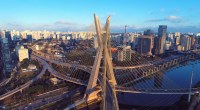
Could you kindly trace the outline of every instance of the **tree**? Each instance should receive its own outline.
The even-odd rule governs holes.
[[[24,59],[21,63],[20,67],[23,68],[27,68],[29,65],[29,59],[25,58],[27,59]]]
[[[41,67],[40,66],[39,62],[34,60],[32,60],[28,63],[35,65],[36,65],[37,68]]]

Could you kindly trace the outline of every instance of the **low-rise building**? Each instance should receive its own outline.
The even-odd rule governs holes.
[[[184,49],[184,47],[180,45],[177,46],[177,51],[183,51]]]
[[[35,46],[36,50],[42,50],[42,46],[41,45],[37,45]]]
[[[28,67],[29,70],[37,70],[37,69],[36,65],[30,64]]]
[[[51,83],[53,83],[55,85],[61,82],[62,81],[56,78],[52,78],[50,79]]]

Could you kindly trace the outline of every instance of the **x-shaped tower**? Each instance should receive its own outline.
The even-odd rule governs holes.
[[[99,78],[101,89],[102,87],[102,94],[103,110],[105,110],[108,108],[107,101],[107,97],[111,97],[109,98],[112,99],[113,109],[116,110],[118,109],[118,102],[116,96],[115,87],[117,83],[116,82],[113,70],[112,57],[111,51],[110,34],[110,16],[108,17],[104,28],[102,30],[97,16],[94,13],[94,17],[96,29],[98,43],[98,47],[97,52],[94,63],[92,69],[90,77],[86,91],[87,100],[91,100],[96,98],[98,97],[97,94],[99,92],[95,92],[94,88],[95,89],[97,85],[97,81]],[[99,74],[102,72],[98,71],[100,70],[100,66],[102,59],[103,58],[103,74]]]

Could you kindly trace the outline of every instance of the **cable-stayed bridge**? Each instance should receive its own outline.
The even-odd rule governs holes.
[[[71,74],[66,73],[68,75],[67,77],[63,76],[56,76],[56,75],[65,73],[64,71],[59,73],[52,69],[50,69],[52,73],[57,77],[61,79],[78,84],[87,86],[86,93],[86,100],[84,101],[95,99],[93,98],[98,98],[97,94],[99,91],[95,93],[95,88],[99,85],[101,88],[103,104],[103,109],[119,109],[117,104],[118,104],[115,91],[116,92],[142,93],[149,94],[187,94],[191,95],[199,92],[199,88],[177,88],[179,87],[171,88],[136,88],[132,86],[134,82],[140,81],[152,75],[176,65],[186,61],[198,59],[200,58],[200,55],[195,53],[182,55],[183,56],[173,56],[163,59],[161,59],[151,62],[138,55],[132,62],[126,62],[119,66],[112,66],[112,55],[110,51],[110,47],[111,47],[109,39],[109,17],[105,27],[102,33],[99,23],[98,19],[95,15],[95,22],[96,26],[98,43],[99,47],[97,50],[94,60],[91,55],[90,58],[85,62],[93,62],[93,65],[89,64],[83,65],[81,61],[85,60],[81,55],[77,55],[77,60],[81,62],[72,62],[68,59],[55,56],[47,53],[43,53],[35,50],[33,45],[33,54],[36,56],[41,58],[41,60],[44,60],[51,64],[55,64],[60,66],[63,68],[68,68]],[[77,70],[81,70],[90,74],[89,80],[85,80],[76,79],[78,75]],[[109,106],[105,104],[107,100],[111,98]],[[87,50],[81,50],[85,53],[87,53]],[[111,91],[109,95],[107,95],[107,91]],[[101,61],[104,61],[102,66]],[[97,84],[97,79],[99,83]]]
[[[44,74],[44,71],[47,70],[54,76],[60,79],[80,85],[87,86],[87,88],[83,102],[91,100],[100,97],[96,94],[103,93],[102,98],[104,105],[104,109],[110,110],[114,110],[118,109],[118,102],[116,96],[116,92],[125,92],[137,94],[141,93],[146,94],[190,94],[188,95],[199,93],[200,88],[182,88],[177,85],[173,85],[173,80],[172,82],[169,78],[168,81],[174,87],[168,88],[159,88],[159,82],[155,81],[155,85],[158,86],[157,88],[149,87],[151,85],[142,85],[139,87],[134,87],[133,84],[139,81],[143,81],[152,76],[154,76],[159,80],[157,77],[159,72],[170,68],[181,63],[186,61],[198,59],[200,58],[200,54],[196,53],[191,53],[183,55],[179,55],[171,56],[167,58],[155,60],[151,62],[139,55],[135,55],[136,57],[131,56],[131,61],[123,62],[120,64],[113,67],[112,60],[112,55],[110,51],[111,44],[109,44],[109,19],[108,19],[105,27],[102,31],[98,23],[99,22],[97,18],[95,18],[96,27],[99,47],[97,50],[95,58],[92,57],[92,55],[87,59],[80,54],[77,55],[77,60],[80,62],[74,62],[69,59],[65,58],[57,57],[49,53],[45,53],[40,51],[36,51],[35,46],[32,46],[32,58],[36,59],[42,63],[44,68],[41,75]],[[1,101],[2,100],[7,97],[17,92],[11,91],[7,93],[0,96]],[[20,91],[28,86],[34,82],[32,80],[31,83],[27,83],[27,85],[16,89]],[[90,53],[86,50],[79,50],[85,53]],[[56,69],[56,67],[61,68],[63,69]],[[88,62],[94,62],[91,64]],[[76,106],[81,103],[77,103]]]
[[[145,89],[138,90],[130,87],[127,87],[125,86],[129,84],[127,83],[133,83],[146,77],[149,75],[156,74],[158,72],[167,68],[169,68],[169,66],[173,66],[182,62],[198,58],[200,57],[195,54],[191,55],[185,56],[175,59],[172,59],[172,61],[169,61],[165,64],[163,61],[163,65],[154,66],[153,70],[151,67],[149,70],[149,72],[143,72],[141,76],[137,78],[138,77],[132,77],[131,73],[127,73],[122,74],[118,73],[118,75],[115,75],[116,77],[117,82],[119,83],[117,87],[116,85],[116,91],[118,91],[123,92],[123,88],[127,93],[127,91],[132,92],[138,93],[142,93],[143,90],[143,94],[144,93],[148,93],[148,91],[151,91],[153,93],[160,92],[158,91],[166,92],[166,94],[173,93],[172,91],[176,91],[176,89],[167,90],[163,89],[156,89],[158,90],[152,89],[149,90]],[[47,61],[51,63],[65,67],[70,67],[82,70],[83,71],[90,73],[91,69],[91,68],[86,66],[74,64],[72,64],[72,66],[68,63],[60,62],[60,60],[56,61],[54,57],[54,60],[46,58],[41,56],[35,55],[43,60]],[[176,95],[179,91],[180,93],[181,94],[188,94],[188,90],[189,89],[178,89]],[[64,77],[64,75],[60,76],[55,76],[61,79],[65,78]],[[55,73],[56,70],[51,69],[51,72],[54,73]],[[81,81],[78,83],[85,82],[82,84],[86,85],[86,83],[85,81]],[[126,81],[128,82],[123,82],[119,80],[123,80],[122,79]],[[194,92],[195,93],[197,89],[193,88]],[[187,92],[181,93],[181,91],[187,91]],[[70,81],[73,82],[73,80],[77,80],[74,78],[74,79]],[[130,78],[131,79],[126,79],[126,78]],[[132,71],[134,71],[133,69]],[[60,72],[59,74],[61,74]],[[169,63],[170,62],[172,63]]]

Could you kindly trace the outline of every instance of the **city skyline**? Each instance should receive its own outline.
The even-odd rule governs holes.
[[[178,24],[184,24],[183,20],[177,19],[174,15],[169,18],[149,20],[143,26],[150,26],[148,27],[134,27],[130,25],[120,25],[126,23],[131,23],[133,15],[128,18],[119,17],[119,12],[111,13],[113,21],[109,15],[101,16],[100,12],[93,15],[93,23],[89,23],[91,19],[87,18],[88,22],[80,17],[80,15],[76,15],[75,10],[71,9],[68,16],[77,17],[78,22],[71,18],[70,21],[61,20],[51,24],[51,22],[63,16],[55,16],[53,12],[51,16],[47,14],[35,16],[37,12],[43,11],[39,8],[33,12],[28,12],[31,10],[26,10],[27,14],[16,16],[25,17],[21,20],[21,25],[16,25],[15,30],[0,29],[0,110],[7,110],[11,109],[22,110],[40,109],[51,110],[69,110],[73,109],[82,110],[102,110],[126,110],[130,109],[139,110],[189,110],[200,110],[200,93],[200,79],[199,75],[200,57],[200,33],[190,33],[188,28],[187,33],[177,32],[170,32],[173,26],[169,23],[179,26]],[[38,0],[34,0],[29,8],[36,7]],[[4,20],[15,26],[10,19]],[[148,22],[154,22],[155,27],[149,25]],[[82,31],[88,27],[92,29],[85,32]],[[51,31],[51,29],[60,30],[59,32]],[[32,22],[36,23],[31,25],[24,25]],[[48,9],[51,5],[46,2]],[[46,12],[52,12],[51,8]],[[83,16],[91,16],[85,13]],[[123,22],[117,22],[119,18]],[[20,28],[26,30],[20,32]],[[10,14],[15,12],[4,12]],[[29,28],[36,29],[38,30],[32,30]],[[13,17],[13,20],[18,19]],[[26,17],[29,17],[28,22]],[[37,17],[42,18],[37,20]],[[140,24],[139,19],[137,24]],[[145,28],[151,28],[146,30]],[[105,8],[107,7],[99,6]],[[46,25],[41,24],[46,23]]]
[[[5,29],[12,30],[10,29],[23,30],[27,29],[32,30],[39,30],[62,31],[93,31],[89,26],[94,25],[92,17],[94,13],[98,14],[100,19],[104,19],[111,14],[111,32],[124,32],[124,25],[128,25],[128,32],[141,31],[147,29],[151,29],[157,32],[158,25],[168,25],[168,32],[173,32],[177,31],[184,32],[199,32],[200,28],[200,21],[198,21],[200,15],[196,14],[200,12],[200,7],[198,7],[199,0],[191,0],[193,1],[185,0],[167,1],[161,0],[157,1],[157,0],[128,1],[130,0],[122,1],[118,1],[113,4],[114,0],[102,1],[93,1],[89,0],[84,2],[78,0],[68,1],[60,0],[49,2],[46,0],[22,0],[18,1],[13,0],[9,0],[3,1],[1,3],[2,10],[0,10],[1,15],[0,18],[0,29]]]

